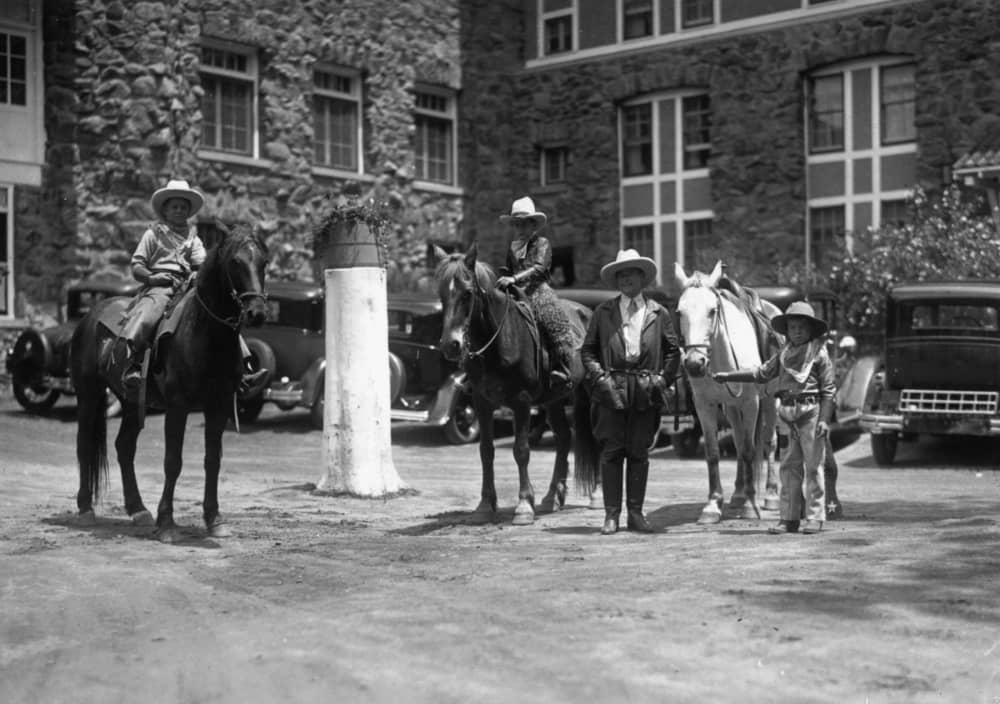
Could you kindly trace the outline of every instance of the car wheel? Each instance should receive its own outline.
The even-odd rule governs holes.
[[[686,459],[690,459],[696,457],[699,447],[701,435],[700,431],[692,428],[671,435],[671,443],[679,457]]]
[[[251,388],[244,394],[240,394],[240,402],[247,404],[249,408],[259,401],[263,405],[262,392],[268,386],[275,373],[276,367],[276,357],[269,345],[255,338],[245,339],[250,352],[249,366],[252,370],[267,369],[269,373],[259,382]],[[259,408],[256,414],[247,421],[252,421],[259,413]]]
[[[458,393],[455,398],[451,415],[448,422],[443,428],[444,434],[448,442],[452,444],[464,444],[474,442],[480,437],[480,424],[470,395],[466,393]]]
[[[60,391],[43,387],[33,384],[33,380],[28,375],[16,374],[12,380],[13,392],[18,403],[27,411],[38,414],[44,414],[52,408],[60,396]]]
[[[898,443],[898,439],[897,435],[893,433],[885,434],[881,433],[875,434],[870,435],[872,453],[876,463],[881,466],[888,466],[892,464],[894,460]]]

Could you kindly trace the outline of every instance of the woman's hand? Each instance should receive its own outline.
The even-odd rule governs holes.
[[[509,276],[502,276],[497,279],[496,285],[499,290],[505,290],[516,283],[515,277]]]

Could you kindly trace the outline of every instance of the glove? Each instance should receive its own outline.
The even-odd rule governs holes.
[[[596,380],[594,397],[603,405],[618,410],[623,410],[627,407],[614,385],[610,374],[605,374]]]
[[[150,286],[161,287],[172,287],[174,283],[174,277],[167,274],[152,274],[148,280]]]
[[[496,283],[496,287],[501,290],[505,290],[515,283],[514,277],[510,276],[501,276]]]

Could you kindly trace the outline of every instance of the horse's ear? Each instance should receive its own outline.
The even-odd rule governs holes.
[[[477,258],[477,248],[478,250],[477,242],[473,242],[471,246],[465,255],[465,265],[471,270],[475,269]]]
[[[679,288],[682,289],[686,288],[688,283],[688,278],[684,271],[684,270],[680,263],[675,261],[674,266],[674,276]]]
[[[448,253],[441,247],[431,242],[427,242],[427,258],[431,268],[435,268],[443,261],[448,258]]]
[[[709,287],[716,287],[724,271],[722,261],[718,260],[706,282]]]

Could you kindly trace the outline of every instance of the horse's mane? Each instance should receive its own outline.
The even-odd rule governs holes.
[[[443,282],[455,280],[471,283],[471,273],[465,263],[464,254],[460,253],[453,253],[439,263],[434,274],[439,282]],[[475,274],[480,288],[491,288],[495,285],[496,279],[495,271],[487,263],[477,260],[475,264]]]

